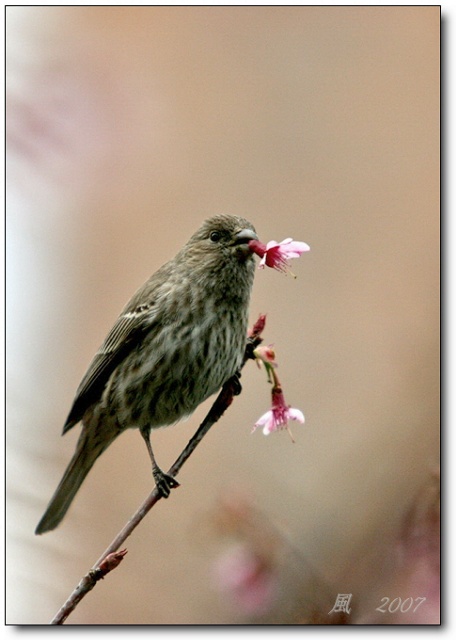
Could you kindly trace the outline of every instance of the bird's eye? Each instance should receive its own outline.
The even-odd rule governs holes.
[[[218,242],[221,238],[221,233],[218,231],[212,231],[210,235],[210,240],[213,242]]]

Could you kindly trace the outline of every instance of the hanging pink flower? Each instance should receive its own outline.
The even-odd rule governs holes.
[[[275,385],[272,390],[272,408],[260,417],[254,426],[254,430],[259,427],[263,427],[263,434],[268,435],[273,432],[286,428],[293,442],[294,440],[288,425],[289,420],[294,420],[303,424],[305,421],[304,415],[299,409],[293,408],[286,404],[282,390],[280,385]]]

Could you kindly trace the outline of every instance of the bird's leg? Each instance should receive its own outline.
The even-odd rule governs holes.
[[[171,476],[163,472],[158,465],[155,458],[150,440],[150,428],[145,429],[140,429],[141,434],[146,444],[152,464],[152,471],[157,490],[161,497],[168,498],[172,489],[181,485]]]

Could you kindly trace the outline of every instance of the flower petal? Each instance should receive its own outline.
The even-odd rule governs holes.
[[[269,410],[259,418],[257,422],[255,423],[255,427],[259,427],[264,425],[273,420],[273,414],[272,410]]]
[[[288,418],[292,420],[296,420],[301,423],[305,423],[305,418],[303,413],[298,409],[290,407],[289,407],[287,412]]]

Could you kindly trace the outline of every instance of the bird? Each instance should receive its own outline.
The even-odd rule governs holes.
[[[160,497],[167,498],[171,490],[179,485],[175,478],[163,472],[157,464],[150,439],[151,429],[173,425],[192,414],[201,403],[219,390],[225,382],[239,372],[246,346],[249,305],[255,270],[254,254],[248,242],[258,239],[254,226],[244,218],[228,214],[220,214],[207,219],[174,257],[162,266],[143,284],[126,305],[98,350],[80,383],[63,429],[63,435],[81,421],[82,428],[74,454],[35,531],[39,534],[55,529],[61,522],[80,487],[96,460],[124,430],[137,427],[146,444],[152,467],[153,478]]]

